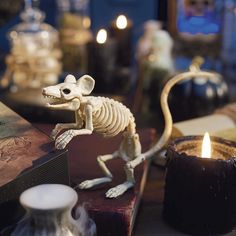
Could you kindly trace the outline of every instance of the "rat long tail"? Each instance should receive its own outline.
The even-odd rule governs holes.
[[[151,157],[163,148],[167,143],[170,137],[172,132],[173,122],[172,118],[168,104],[168,96],[170,92],[170,91],[175,84],[183,80],[188,79],[193,79],[197,77],[206,77],[214,81],[219,80],[219,77],[214,73],[202,71],[197,67],[193,66],[195,67],[190,67],[190,71],[179,74],[175,76],[167,82],[162,91],[161,96],[160,103],[161,101],[161,108],[164,116],[165,126],[164,130],[159,140],[151,149],[146,152],[142,154],[143,158],[144,159],[148,159]]]

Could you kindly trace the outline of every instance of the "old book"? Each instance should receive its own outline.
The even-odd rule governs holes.
[[[108,167],[111,171],[114,177],[113,182],[88,190],[80,190],[77,188],[79,200],[78,204],[85,204],[88,210],[90,215],[94,220],[97,226],[97,236],[130,236],[133,228],[138,208],[146,180],[149,163],[147,162],[135,168],[135,175],[136,183],[135,188],[129,190],[122,196],[116,199],[108,199],[104,196],[107,190],[125,181],[124,162],[117,158],[106,163]],[[96,158],[99,155],[112,153],[118,148],[122,138],[121,134],[111,139],[106,139],[99,135],[93,134],[88,136],[81,136],[74,138],[68,146],[69,154],[69,165],[71,182],[74,187],[82,181],[99,177],[103,177],[103,174],[97,163]],[[142,145],[143,151],[149,149],[155,137],[155,129],[146,129],[139,132]],[[39,127],[49,133],[53,127],[43,125]]]
[[[236,135],[233,133],[235,133],[236,125],[233,119],[230,117],[226,115],[222,114],[213,114],[211,115],[202,117],[184,121],[176,123],[174,123],[173,127],[172,138],[181,136],[194,135],[204,135],[205,132],[209,132],[210,134],[214,136],[218,136],[232,140],[236,140]]]
[[[39,184],[48,183],[56,183],[69,184],[69,178],[67,160],[67,152],[55,150],[54,146],[49,137],[35,128],[28,122],[0,102],[0,220],[0,230],[16,222],[23,216],[24,212],[23,208],[20,207],[18,198],[22,191],[28,188]]]

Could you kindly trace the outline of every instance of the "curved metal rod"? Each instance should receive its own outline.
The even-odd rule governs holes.
[[[217,73],[208,72],[199,70],[195,67],[190,67],[190,71],[179,74],[175,76],[167,82],[162,91],[160,100],[161,104],[161,108],[164,116],[165,126],[164,130],[159,140],[151,149],[144,153],[143,152],[144,159],[147,159],[151,157],[157,152],[159,151],[165,146],[169,139],[171,135],[173,126],[173,122],[168,103],[168,98],[170,91],[175,84],[186,79],[193,79],[197,77],[205,77],[209,78],[213,81],[219,82],[220,80],[218,75],[217,77]]]

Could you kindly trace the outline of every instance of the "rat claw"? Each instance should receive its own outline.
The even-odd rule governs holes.
[[[54,129],[51,133],[50,136],[54,141],[58,133],[57,130]]]
[[[89,180],[87,180],[82,182],[81,182],[78,187],[81,189],[88,189],[92,187],[93,187],[93,181]]]
[[[57,149],[64,149],[66,146],[71,140],[74,136],[73,134],[73,130],[69,130],[65,132],[59,136],[56,140],[55,145]]]
[[[121,195],[125,192],[130,188],[133,187],[134,183],[130,182],[131,181],[127,181],[117,186],[110,189],[106,192],[106,197],[109,198],[116,198]]]
[[[57,149],[61,150],[65,148],[66,146],[66,144],[61,142],[57,142],[55,143],[56,149]]]

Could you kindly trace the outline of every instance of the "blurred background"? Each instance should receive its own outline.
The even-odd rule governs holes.
[[[1,100],[25,117],[32,121],[56,121],[61,118],[46,109],[41,94],[41,87],[61,82],[69,72],[78,77],[86,73],[90,74],[95,78],[96,84],[94,94],[100,94],[111,97],[125,103],[137,116],[138,126],[156,126],[161,116],[159,102],[160,92],[165,82],[173,76],[187,70],[193,62],[204,70],[211,70],[221,80],[217,84],[205,78],[185,81],[174,88],[170,97],[170,106],[173,113],[174,121],[178,121],[210,114],[216,109],[236,100],[236,47],[235,43],[236,35],[236,0],[152,0],[146,1],[136,0],[12,0],[1,0],[0,5],[0,72]]]

